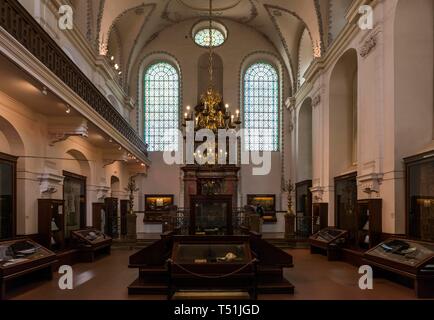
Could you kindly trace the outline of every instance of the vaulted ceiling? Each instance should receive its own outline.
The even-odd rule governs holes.
[[[94,23],[95,31],[88,30],[86,34],[95,36],[95,44],[100,54],[115,54],[126,74],[128,74],[142,49],[163,30],[184,20],[208,16],[208,9],[209,1],[204,0],[88,0],[87,7],[82,4],[79,14],[86,14],[93,17],[93,21],[88,26]],[[252,27],[269,39],[279,53],[287,68],[293,81],[295,77],[298,60],[298,48],[302,34],[307,29],[311,38],[313,51],[315,56],[320,56],[324,49],[323,38],[323,26],[321,15],[328,0],[213,0],[213,15],[221,19],[229,19]]]

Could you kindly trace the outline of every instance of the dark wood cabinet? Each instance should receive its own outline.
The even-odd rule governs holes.
[[[121,229],[120,234],[123,236],[127,235],[127,217],[130,204],[130,201],[128,200],[120,200],[120,225]]]
[[[341,249],[345,244],[348,232],[346,230],[342,230],[334,228],[325,228],[316,233],[309,238],[310,250],[312,254],[321,253],[325,252],[327,255],[329,261],[339,260],[341,256]]]
[[[42,245],[46,247],[55,250],[61,250],[65,248],[65,232],[64,209],[64,201],[56,199],[38,199],[38,226],[39,240]]]
[[[296,217],[297,215],[296,224],[296,234],[302,237],[308,236],[320,230],[316,228],[315,222],[312,218],[312,194],[310,190],[312,186],[312,180],[308,180],[297,183],[295,187],[296,203]]]
[[[434,150],[404,159],[406,168],[406,233],[409,238],[430,242],[434,241],[434,188],[432,187],[434,184]]]
[[[390,238],[371,249],[364,254],[365,263],[375,268],[376,274],[391,277],[402,282],[409,279],[414,283],[415,292],[418,298],[434,298],[434,243],[417,241],[400,238]]]
[[[116,198],[105,198],[105,210],[106,214],[105,219],[105,228],[104,232],[108,235],[113,238],[117,238],[119,234],[118,221],[118,199]]]
[[[312,205],[313,225],[320,230],[328,227],[328,203],[315,203]]]
[[[357,246],[362,249],[369,249],[381,242],[382,226],[382,199],[369,199],[365,200],[358,200],[356,221],[357,225]]]
[[[215,196],[191,196],[190,203],[191,203],[190,216],[190,235],[233,235],[232,206],[232,195],[217,195]]]
[[[16,236],[16,175],[17,157],[6,154],[0,152],[0,173],[1,181],[0,204],[0,239],[10,239]]]
[[[105,220],[106,211],[105,208],[105,204],[103,203],[93,203],[92,206],[92,227],[98,229],[96,230],[104,231],[103,229],[102,221]]]
[[[0,262],[0,300],[5,299],[6,297],[6,286],[8,282],[17,278],[22,278],[28,274],[32,274],[32,279],[39,273],[49,279],[52,279],[53,266],[56,262],[56,255],[51,251],[43,247],[29,239],[19,239],[15,240],[0,242],[0,250],[5,253]],[[31,278],[27,277],[27,281]]]

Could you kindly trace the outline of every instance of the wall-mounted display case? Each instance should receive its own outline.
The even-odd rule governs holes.
[[[367,263],[372,266],[392,273],[400,277],[408,278],[414,281],[414,286],[416,293],[419,298],[434,298],[434,244],[432,243],[396,238],[390,238],[365,253],[364,258]]]
[[[112,238],[100,231],[94,228],[87,228],[89,229],[74,231],[72,232],[72,236],[74,240],[74,246],[79,249],[84,260],[89,262],[93,262],[97,253],[105,253],[109,254],[111,250]]]
[[[409,238],[425,241],[434,241],[434,151],[418,155],[405,159],[406,171],[406,218],[407,234]]]
[[[247,205],[256,207],[257,205],[261,206],[264,211],[262,217],[264,223],[273,223],[277,221],[276,212],[276,196],[272,194],[248,194],[247,197]]]
[[[353,173],[335,178],[335,219],[337,228],[348,231],[348,246],[357,247],[357,234],[358,236],[357,219],[357,173]]]
[[[155,222],[157,223],[161,223],[163,215],[171,213],[170,211],[174,204],[174,195],[157,195],[145,195],[145,212],[144,223],[151,223]]]
[[[117,238],[119,235],[119,220],[118,222],[119,217],[118,210],[119,202],[117,198],[109,197],[111,198],[105,198],[105,203],[104,201],[105,207],[105,215],[106,213],[104,224],[104,230],[100,230],[102,231],[113,238]]]
[[[56,260],[56,255],[51,251],[29,239],[21,239],[17,240],[0,242],[0,299],[4,299],[6,294],[6,285],[9,280],[21,277],[33,272],[41,271],[47,278],[51,279],[52,275],[52,267]]]
[[[348,232],[344,230],[333,228],[325,228],[313,235],[309,239],[310,249],[312,254],[321,253],[326,253],[329,261],[338,260],[340,257],[340,253],[342,246],[346,243]]]
[[[10,239],[14,237],[16,233],[16,173],[17,157],[5,154],[0,152],[0,179],[1,183],[0,188],[0,239]]]
[[[312,194],[310,190],[312,186],[312,180],[307,180],[298,183],[295,185],[296,207],[296,217],[297,215],[296,224],[296,230],[297,234],[301,236],[310,235],[319,230],[316,227],[316,221],[312,219]]]

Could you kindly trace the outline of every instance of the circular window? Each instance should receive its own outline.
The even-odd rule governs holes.
[[[213,21],[210,29],[209,21],[201,21],[194,26],[192,32],[193,39],[196,44],[202,47],[207,47],[211,46],[216,47],[220,46],[226,41],[227,35],[227,31],[225,27],[221,24],[217,22]]]

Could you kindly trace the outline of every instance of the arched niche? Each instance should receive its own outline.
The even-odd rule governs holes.
[[[304,75],[314,58],[314,54],[311,37],[307,28],[305,28],[300,39],[298,63],[298,85],[301,86],[305,83]]]
[[[79,175],[87,177],[88,183],[91,178],[91,169],[89,161],[85,155],[80,151],[75,149],[71,149],[66,152],[66,156],[63,162],[63,170]]]
[[[400,0],[396,7],[394,43],[395,97],[394,96],[396,129],[396,135],[398,153],[395,164],[400,167],[402,158],[421,151],[433,140],[433,93],[434,89],[433,80],[433,46],[434,32],[433,11],[434,2],[430,0],[416,0],[412,1]]]
[[[116,176],[112,175],[110,178],[110,182],[111,192],[112,197],[117,197],[119,192],[121,191],[120,179]]]
[[[24,144],[22,139],[16,128],[6,119],[0,116],[0,152],[10,154],[16,156],[24,156]]]
[[[357,51],[354,49],[350,49],[343,54],[334,67],[330,80],[330,101],[329,105],[330,137],[330,154],[331,180],[335,176],[340,175],[350,170],[355,168],[357,160],[357,87],[358,68]]]
[[[298,115],[298,131],[297,135],[298,139],[297,144],[298,148],[297,165],[297,181],[299,182],[308,180],[312,180],[313,152],[312,117],[312,98],[307,98],[300,107]]]
[[[198,62],[198,92],[197,94],[198,98],[198,102],[200,101],[200,97],[207,89],[209,85],[209,61],[210,57],[209,53],[204,53],[199,57]],[[213,53],[212,57],[213,61],[213,83],[214,87],[219,93],[224,94],[223,89],[223,62],[221,58],[218,54]]]

